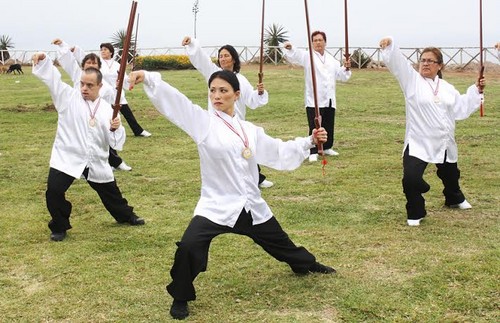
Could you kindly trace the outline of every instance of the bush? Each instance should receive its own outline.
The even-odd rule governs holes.
[[[350,57],[351,61],[351,67],[354,68],[367,68],[371,62],[371,58],[367,55],[360,49],[356,49]]]
[[[179,70],[194,69],[194,67],[191,63],[187,55],[158,55],[154,56],[140,56],[136,57],[135,61],[135,65],[134,69],[155,70]]]

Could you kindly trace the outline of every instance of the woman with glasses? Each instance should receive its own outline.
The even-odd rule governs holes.
[[[437,175],[441,180],[444,186],[445,205],[451,208],[470,209],[471,205],[467,201],[459,186],[460,171],[457,166],[458,152],[455,136],[455,121],[465,119],[480,108],[485,81],[483,77],[468,88],[465,94],[461,94],[450,84],[442,79],[443,61],[443,55],[439,49],[432,47],[427,47],[422,51],[417,72],[394,43],[392,38],[383,38],[380,42],[383,60],[391,72],[399,82],[405,97],[406,115],[406,128],[403,153],[403,191],[406,197],[407,223],[411,226],[418,226],[421,220],[426,216],[425,201],[422,194],[430,190],[430,186],[423,178],[423,174],[429,162],[437,165]]]

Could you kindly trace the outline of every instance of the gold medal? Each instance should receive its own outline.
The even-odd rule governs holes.
[[[101,100],[100,98],[99,98],[95,107],[93,111],[92,110],[90,106],[89,102],[86,101],[87,106],[89,110],[90,115],[89,126],[91,127],[95,127],[96,125],[96,121],[95,117],[97,110],[99,107]]]
[[[251,149],[249,147],[245,147],[242,152],[242,156],[246,159],[247,159],[251,158],[252,154]]]

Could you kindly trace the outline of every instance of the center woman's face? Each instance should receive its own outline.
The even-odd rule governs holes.
[[[234,106],[235,102],[239,97],[240,91],[234,91],[233,87],[228,82],[220,78],[216,78],[212,80],[210,87],[210,100],[213,107],[218,111],[224,112],[230,116],[233,116],[234,112]]]
[[[219,64],[222,69],[231,71],[232,72],[233,72],[234,62],[233,58],[227,49],[222,49],[219,54]]]

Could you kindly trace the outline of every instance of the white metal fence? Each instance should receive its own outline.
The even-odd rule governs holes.
[[[440,48],[443,53],[445,65],[455,65],[461,68],[464,68],[471,64],[478,63],[480,59],[478,47],[444,47]],[[359,68],[367,67],[363,65],[364,60],[368,57],[371,61],[370,65],[381,66],[381,52],[379,47],[355,47],[350,49],[351,59]],[[32,55],[38,51],[32,50],[9,50],[7,56],[5,51],[0,50],[0,65],[9,65],[14,63],[27,64],[31,64]],[[137,49],[135,54],[139,56],[168,55],[184,55],[186,50],[182,47],[168,47],[166,48],[147,48]],[[247,63],[258,62],[260,55],[260,46],[234,46],[239,54],[242,63]],[[264,51],[266,60],[268,63],[276,65],[281,64],[288,64],[280,54],[282,49],[279,47],[265,47]],[[401,48],[404,55],[413,63],[417,63],[423,48]],[[496,49],[492,47],[490,48],[483,48],[483,60],[498,63],[498,59]],[[326,50],[338,60],[341,61],[345,52],[343,48],[337,47],[328,47]],[[219,46],[205,46],[204,49],[210,57],[216,57]],[[47,53],[52,59],[56,59],[56,51],[48,51]],[[90,50],[89,52],[99,53],[99,50]],[[357,55],[352,56],[356,51]]]

